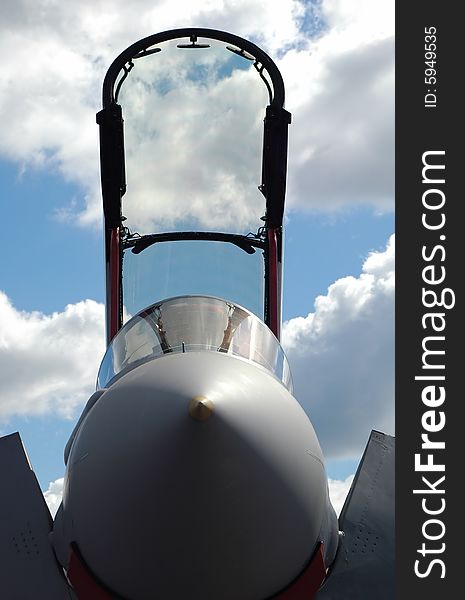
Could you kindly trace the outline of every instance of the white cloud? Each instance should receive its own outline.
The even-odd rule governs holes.
[[[372,253],[365,262],[360,277],[343,277],[329,287],[327,295],[316,298],[314,312],[291,320],[284,324],[283,341],[292,370],[295,396],[302,404],[314,425],[327,458],[359,458],[372,427],[392,434],[394,426],[394,236],[392,236],[385,251]]]
[[[3,121],[0,154],[20,163],[24,169],[34,166],[57,169],[65,179],[78,183],[83,191],[79,220],[84,224],[95,223],[101,216],[98,167],[98,133],[94,113],[99,109],[101,83],[107,67],[119,52],[137,39],[161,30],[193,25],[224,29],[256,41],[278,61],[287,87],[287,107],[295,114],[290,133],[289,184],[290,207],[317,210],[333,210],[352,204],[365,204],[380,210],[392,209],[393,149],[393,1],[389,0],[347,2],[343,0],[325,0],[320,5],[291,0],[272,3],[259,0],[176,2],[176,11],[168,0],[125,2],[121,0],[71,3],[42,0],[18,0],[2,2],[0,24],[0,50],[5,57],[0,84],[0,111],[9,117]],[[260,199],[255,188],[260,181],[254,160],[260,160],[262,113],[238,122],[233,111],[245,101],[255,103],[255,96],[243,73],[234,76],[234,80],[211,84],[203,99],[212,101],[203,105],[194,89],[185,89],[184,104],[167,97],[148,125],[150,130],[157,121],[161,130],[159,152],[148,154],[133,172],[133,192],[142,191],[140,175],[146,175],[150,164],[153,168],[143,192],[155,205],[158,219],[168,224],[174,215],[186,220],[196,214],[204,226],[215,226],[221,221],[242,227],[249,218],[249,204],[256,206]],[[313,11],[327,25],[311,40],[306,15]],[[176,145],[168,147],[169,133],[178,137]],[[231,168],[225,173],[222,158],[230,160]],[[178,158],[182,168],[173,169],[174,159]],[[220,202],[234,195],[234,202]],[[226,137],[214,139],[218,131]],[[201,155],[201,163],[191,160]]]
[[[46,315],[36,312],[21,312],[15,309],[5,294],[0,291],[0,421],[6,421],[14,415],[36,415],[53,411],[67,418],[74,416],[75,409],[83,404],[94,390],[97,371],[104,349],[104,306],[91,300],[86,300],[73,305],[68,305],[63,312]]]
[[[53,519],[60,505],[62,499],[63,491],[64,478],[60,478],[50,483],[48,489],[44,493],[44,497],[49,509],[52,515]]]
[[[372,39],[392,35],[394,28],[394,3],[388,1],[356,0],[352,2],[347,2],[347,0],[324,0],[322,4],[322,8],[326,20],[330,28],[338,32],[348,30],[358,34],[362,40]]]
[[[329,478],[328,483],[330,499],[333,506],[337,515],[339,516],[353,480],[355,476],[352,474],[342,481]]]
[[[321,37],[308,43],[304,49],[290,51],[279,63],[287,88],[288,107],[293,114],[290,138],[288,202],[291,207],[321,211],[336,210],[352,205],[368,205],[379,211],[393,210],[394,180],[394,69],[393,2],[361,2],[327,1],[322,3],[322,13],[330,28]]]

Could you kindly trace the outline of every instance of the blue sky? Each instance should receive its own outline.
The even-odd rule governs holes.
[[[375,214],[370,209],[355,209],[344,213],[335,215],[317,214],[290,214],[285,230],[285,258],[283,308],[285,320],[304,315],[312,309],[314,300],[317,296],[326,294],[329,286],[338,279],[349,275],[358,276],[363,262],[370,252],[383,250],[389,237],[394,231],[394,213]]]
[[[104,297],[103,260],[103,246],[102,235],[99,227],[81,228],[69,223],[63,223],[57,216],[58,211],[80,197],[82,193],[78,186],[67,183],[56,173],[33,169],[21,174],[20,165],[2,160],[0,164],[0,177],[2,184],[2,195],[5,200],[4,208],[8,213],[8,226],[4,232],[5,248],[10,249],[1,256],[1,289],[13,300],[16,307],[21,310],[49,313],[62,310],[66,304],[78,302],[84,298],[92,298],[103,303]]]
[[[52,15],[33,18],[29,24],[12,19],[3,23],[5,39],[27,39],[36,31],[36,66],[21,53],[11,61],[11,74],[0,85],[0,107],[9,117],[0,146],[0,166],[4,248],[0,262],[0,289],[9,299],[2,322],[7,332],[0,360],[21,362],[24,381],[16,382],[10,370],[1,370],[0,401],[0,434],[19,430],[43,490],[64,474],[62,451],[86,398],[90,395],[104,343],[98,304],[81,304],[86,300],[104,302],[103,249],[99,193],[97,183],[98,153],[95,113],[99,108],[101,81],[106,67],[119,51],[137,39],[159,30],[191,24],[227,29],[262,44],[277,59],[287,87],[287,106],[293,114],[290,136],[288,208],[285,236],[284,303],[289,358],[305,406],[328,452],[328,476],[341,481],[353,473],[371,427],[388,428],[393,425],[391,356],[393,335],[389,328],[393,303],[391,254],[385,249],[394,230],[393,195],[393,33],[390,24],[392,3],[382,0],[375,11],[371,3],[360,0],[358,10],[340,1],[311,4],[287,0],[278,8],[242,0],[220,13],[201,3],[196,8],[187,4],[184,23],[166,15],[166,2],[141,3],[141,13],[128,24],[123,3],[118,4],[119,14],[95,13],[91,2],[78,7],[62,7]],[[332,394],[346,395],[345,423],[334,425],[334,435],[326,434],[340,400],[332,400]],[[238,159],[239,180],[250,178],[246,154]],[[315,383],[305,380],[313,365],[328,375]],[[69,348],[69,370],[56,359],[54,347],[62,354]],[[70,41],[60,29],[73,18],[75,35]],[[218,147],[204,146],[205,156],[218,161]],[[215,229],[216,223],[207,203],[206,228]],[[168,190],[163,214],[166,222],[172,217]],[[360,402],[356,391],[362,380],[368,396]],[[167,171],[173,156],[168,152],[160,169]],[[389,325],[380,330],[376,312]],[[57,366],[48,372],[47,355]],[[355,333],[362,322],[366,330],[362,336]],[[196,117],[193,113],[191,133],[195,134]],[[51,55],[60,57],[49,67]],[[249,10],[250,19],[244,19],[244,8]],[[355,437],[344,429],[360,431]],[[89,55],[89,38],[95,51]],[[48,399],[42,389],[52,390]],[[107,29],[98,26],[105,20]]]

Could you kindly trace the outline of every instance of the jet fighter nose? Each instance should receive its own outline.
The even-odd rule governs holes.
[[[214,406],[211,400],[203,396],[196,396],[189,402],[189,415],[194,419],[200,421],[205,421],[213,414],[213,410]]]
[[[336,524],[324,534],[328,506],[326,478],[321,451],[313,429],[303,410],[279,380],[258,365],[220,352],[169,353],[129,371],[106,390],[87,414],[74,441],[69,458],[63,501],[63,528],[96,578],[116,594],[136,600],[187,597],[194,599],[229,600],[266,598],[282,590],[305,568],[323,535],[328,548],[337,530]]]

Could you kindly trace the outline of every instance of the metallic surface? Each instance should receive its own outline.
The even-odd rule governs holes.
[[[87,566],[105,586],[124,597],[141,600],[157,597],[211,600],[256,600],[277,594],[302,572],[321,540],[330,549],[337,537],[337,522],[329,504],[323,458],[313,427],[298,403],[281,384],[263,368],[225,354],[209,352],[194,352],[166,355],[131,370],[103,393],[85,417],[71,447],[65,484],[59,534],[75,542]],[[214,403],[215,410],[208,420],[199,422],[189,416],[188,406],[194,396],[205,396]],[[333,557],[325,556],[329,565]]]
[[[194,419],[198,421],[205,421],[213,415],[214,406],[212,402],[204,396],[196,396],[189,402],[189,415]]]
[[[0,499],[0,598],[7,600],[71,600],[75,598],[67,583],[62,570],[55,558],[49,539],[52,523],[52,519],[36,478],[31,468],[18,433],[0,438],[0,472],[2,476]]]
[[[108,340],[112,339],[121,327],[122,323],[122,308],[120,304],[119,292],[121,285],[121,267],[122,253],[120,239],[120,226],[111,230],[110,237],[109,274],[109,282],[107,282],[107,289],[108,293],[107,300],[109,308],[108,315],[109,321],[107,325],[108,336]]]
[[[267,270],[267,279],[269,304],[266,308],[268,312],[269,322],[269,327],[276,337],[280,340],[281,328],[281,296],[279,290],[279,273],[278,252],[277,231],[274,229],[268,229]]]
[[[327,580],[317,595],[317,600],[361,600],[374,598],[378,600],[391,600],[395,598],[394,555],[395,528],[394,493],[395,439],[391,436],[372,430],[367,446],[341,513],[338,526],[344,532],[336,558]]]
[[[323,545],[319,544],[310,562],[298,578],[291,583],[287,588],[273,598],[272,600],[311,600],[325,578],[327,569],[325,563]]]
[[[193,36],[216,40],[232,44],[246,51],[259,61],[269,73],[273,86],[273,95],[272,104],[273,108],[283,107],[284,101],[284,85],[280,71],[272,60],[260,47],[245,39],[230,33],[214,29],[190,27],[171,30],[158,33],[139,40],[124,50],[113,62],[109,68],[104,80],[102,92],[102,104],[104,108],[115,102],[115,85],[118,77],[128,62],[141,52],[157,44],[174,39]]]

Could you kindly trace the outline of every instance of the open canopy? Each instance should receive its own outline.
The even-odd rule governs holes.
[[[154,302],[177,295],[212,294],[243,305],[264,320],[278,338],[280,333],[282,228],[287,164],[287,130],[291,115],[284,109],[284,85],[278,69],[269,56],[253,43],[232,34],[209,29],[187,28],[163,32],[140,40],[121,53],[110,66],[103,83],[103,108],[97,115],[100,132],[101,175],[105,226],[107,293],[107,342],[120,330],[126,314],[133,315]],[[138,105],[137,118],[146,119],[146,137],[158,137],[162,129],[170,131],[170,126],[163,123],[163,110],[176,99],[172,85],[185,78],[179,90],[182,95],[188,89],[206,90],[205,82],[216,84],[213,105],[218,102],[216,93],[221,90],[228,98],[233,96],[232,84],[249,76],[237,70],[252,69],[265,90],[265,109],[260,189],[265,201],[264,211],[258,207],[256,232],[242,233],[239,225],[247,192],[239,188],[255,188],[228,175],[218,178],[218,164],[204,165],[199,176],[207,174],[212,181],[207,192],[218,195],[218,203],[227,203],[229,220],[238,224],[236,231],[193,229],[161,232],[155,229],[163,211],[157,203],[150,204],[166,172],[159,154],[148,156],[141,136],[130,136],[131,146],[140,150],[135,176],[126,175],[122,106]],[[189,154],[184,153],[185,146],[179,142],[184,123],[196,118],[195,107],[199,94],[172,127],[172,137],[167,142],[188,168],[197,150],[194,138]],[[203,123],[196,123],[197,138],[235,123],[210,108]],[[179,209],[181,216],[189,202],[198,203],[194,188],[197,171],[193,170],[191,180],[181,168],[183,183],[193,189],[183,193],[184,206]],[[150,126],[151,113],[143,101],[148,92],[153,92],[160,107],[158,125]],[[146,71],[154,80],[143,81],[135,76],[143,58],[148,61]],[[217,155],[250,151],[246,143],[240,148],[218,147]],[[242,94],[239,103],[247,111],[253,103],[251,94]],[[143,190],[140,185],[149,172],[156,172],[156,180]],[[138,87],[133,94],[125,94],[126,85],[132,78]],[[166,65],[157,75],[153,75],[156,65]],[[127,203],[122,201],[128,181]],[[131,197],[131,189],[141,192]],[[128,156],[132,157],[132,150],[127,147]],[[212,66],[217,67],[215,80]]]

